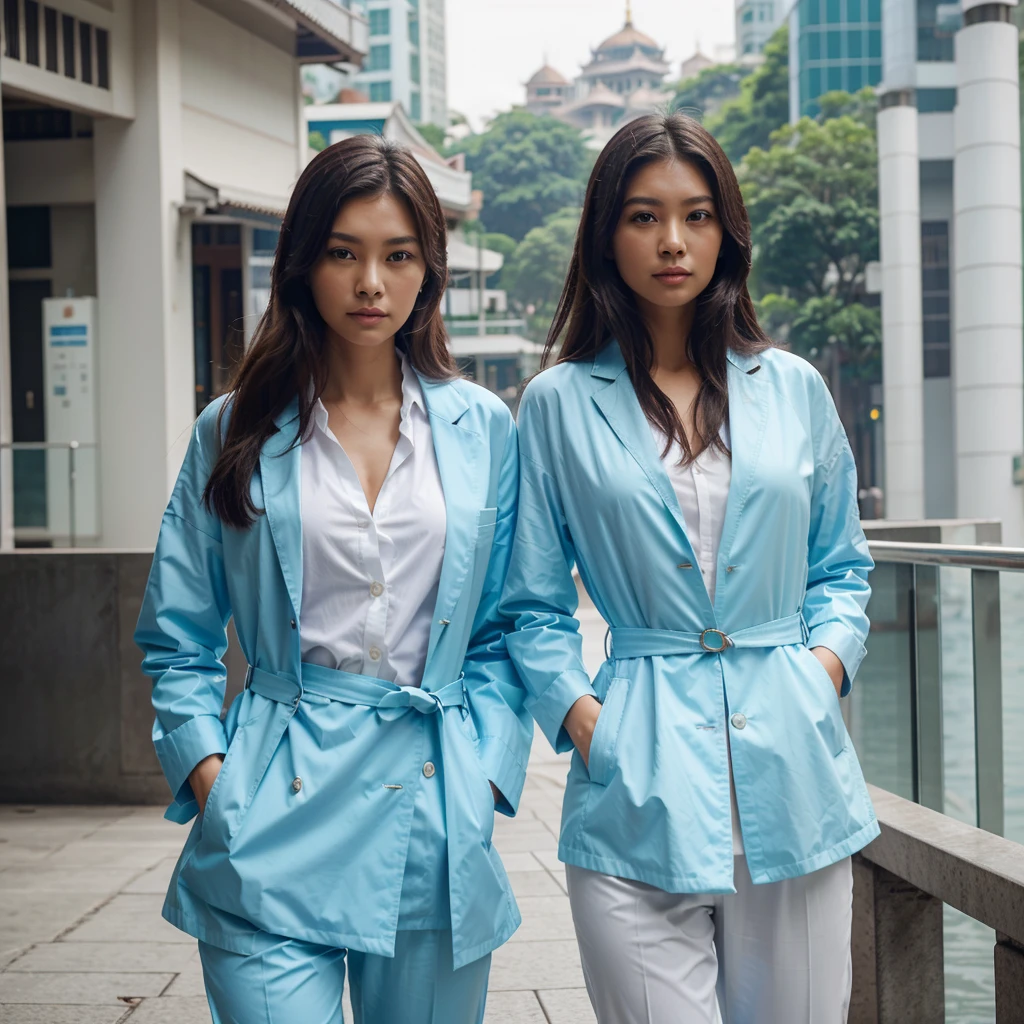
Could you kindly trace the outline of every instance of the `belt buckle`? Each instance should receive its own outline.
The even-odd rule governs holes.
[[[730,639],[726,633],[718,629],[712,628],[707,628],[701,632],[699,640],[701,646],[706,652],[713,653],[723,653],[732,643]],[[709,646],[705,639],[709,634],[713,634],[720,638],[721,642],[721,646],[715,647]]]

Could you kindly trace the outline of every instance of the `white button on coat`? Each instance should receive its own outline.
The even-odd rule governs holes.
[[[738,730],[744,729],[747,723],[746,717],[741,713],[734,713],[731,718],[731,722],[734,728]]]
[[[427,761],[424,765],[422,770],[425,777],[430,778],[434,776],[436,769],[433,762]]]

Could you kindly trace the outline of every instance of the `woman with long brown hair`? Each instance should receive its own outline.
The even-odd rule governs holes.
[[[503,640],[509,625],[496,611],[515,524],[518,479],[516,431],[507,408],[485,389],[457,378],[439,306],[447,281],[445,220],[432,186],[412,154],[378,137],[358,136],[327,148],[306,167],[289,202],[273,270],[270,302],[230,393],[202,412],[165,515],[136,634],[153,687],[155,747],[175,798],[167,816],[184,823],[198,814],[173,876],[163,911],[168,921],[198,938],[209,1002],[216,1024],[339,1024],[347,964],[355,1019],[366,1024],[475,1024],[482,1020],[491,952],[514,932],[520,920],[503,867],[490,842],[495,808],[513,815],[521,793],[532,728]],[[231,617],[249,666],[244,690],[223,716],[225,627]]]
[[[726,1024],[837,1024],[845,1020],[850,991],[851,856],[880,831],[839,708],[864,654],[870,559],[857,515],[856,466],[823,378],[808,362],[772,346],[758,325],[746,284],[751,258],[750,228],[735,175],[719,145],[696,121],[677,115],[631,121],[609,142],[594,167],[564,291],[548,341],[548,352],[560,342],[558,361],[527,386],[519,413],[521,472],[519,524],[501,610],[518,625],[507,641],[539,725],[559,752],[574,749],[563,809],[560,845],[587,986],[601,1024],[712,1024],[719,1010]],[[573,565],[609,628],[606,660],[592,683],[582,661]]]

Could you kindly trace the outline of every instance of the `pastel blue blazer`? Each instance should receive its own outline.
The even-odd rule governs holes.
[[[505,797],[498,810],[514,815],[522,791],[533,727],[503,636],[512,627],[496,610],[515,531],[518,479],[517,437],[511,415],[499,398],[467,380],[438,383],[421,378],[447,510],[445,550],[421,693],[370,680],[368,704],[338,702],[300,662],[302,559],[300,504],[301,447],[291,447],[298,426],[296,401],[277,418],[278,432],[265,443],[252,484],[253,502],[266,511],[248,531],[227,528],[200,500],[217,450],[217,401],[200,415],[163,521],[136,634],[153,687],[155,747],[175,800],[167,816],[184,823],[198,812],[187,774],[210,754],[227,754],[203,815],[196,820],[172,878],[163,916],[185,931],[220,947],[250,953],[253,929],[335,947],[392,956],[416,794],[431,736],[425,730],[441,728],[454,960],[457,968],[504,943],[521,921],[502,863],[491,843],[494,809],[489,779]],[[226,623],[232,617],[254,681],[233,703],[224,722],[220,716],[225,686]]]
[[[603,702],[591,745],[589,773],[578,753],[573,756],[564,800],[559,855],[564,862],[679,892],[733,892],[729,767],[730,751],[746,859],[755,884],[813,872],[858,850],[880,833],[831,679],[809,649],[821,645],[833,650],[845,664],[845,694],[864,655],[871,560],[858,517],[854,460],[827,388],[810,363],[777,348],[753,358],[729,353],[728,376],[732,476],[717,568],[716,602],[711,605],[681,511],[617,345],[612,341],[593,361],[558,364],[535,377],[524,393],[519,414],[521,476],[519,519],[501,611],[518,626],[506,643],[529,695],[527,705],[557,751],[572,748],[562,720],[576,699],[590,693]],[[582,661],[573,565],[610,630],[607,659],[591,682]]]

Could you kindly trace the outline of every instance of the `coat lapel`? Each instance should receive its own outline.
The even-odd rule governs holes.
[[[295,616],[299,618],[302,588],[301,479],[301,445],[293,444],[298,426],[298,402],[296,397],[274,420],[278,430],[264,445],[260,455],[260,466],[265,512]]]
[[[595,358],[592,376],[611,381],[592,396],[603,416],[621,443],[639,465],[677,523],[685,539],[690,560],[694,562],[694,554],[686,533],[685,523],[677,498],[664,468],[647,420],[639,403],[618,344],[612,340]]]
[[[769,385],[760,373],[760,360],[755,356],[743,356],[729,350],[727,372],[729,403],[730,444],[732,456],[732,473],[720,547],[720,553],[716,597],[725,592],[721,575],[723,567],[729,562],[729,555],[736,536],[740,517],[753,484],[764,438],[769,406]]]
[[[435,609],[429,640],[425,675],[429,675],[432,658],[445,628],[449,625],[470,567],[476,544],[479,511],[484,502],[488,470],[481,457],[487,440],[459,422],[470,407],[452,382],[437,382],[419,378],[430,420],[434,448],[445,499],[446,515],[445,547]]]

